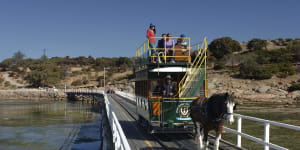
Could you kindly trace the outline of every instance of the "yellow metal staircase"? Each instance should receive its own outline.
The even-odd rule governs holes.
[[[178,94],[179,98],[183,98],[199,96],[203,94],[206,98],[207,97],[206,80],[206,73],[207,53],[207,40],[205,37],[202,43],[200,48],[199,44],[197,49],[198,51],[197,55],[192,63],[187,67],[187,71],[182,79],[179,83],[178,90]],[[202,88],[204,88],[204,93],[196,93]],[[205,85],[204,86],[203,81],[205,81]]]

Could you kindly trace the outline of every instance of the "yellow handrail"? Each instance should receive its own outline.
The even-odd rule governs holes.
[[[190,54],[191,54],[190,38],[188,37],[156,37],[152,37],[155,39],[169,39],[167,38],[174,39],[186,39],[187,43],[188,43],[187,48],[171,48],[174,52],[180,50],[184,50],[188,51],[187,55],[185,56],[175,56],[177,55],[171,56],[167,56],[167,52],[168,48],[166,48],[166,42],[164,42],[164,48],[150,48],[149,44],[150,44],[149,40],[147,40],[140,45],[142,46],[139,46],[137,51],[136,53],[136,57],[144,57],[146,56],[145,53],[148,52],[147,57],[160,57],[159,55],[153,56],[151,56],[151,50],[158,51],[163,51],[165,60],[165,64],[166,63],[166,59],[172,57],[174,58],[179,57],[177,58],[187,57],[188,59],[188,63],[190,63],[191,58]],[[147,43],[147,47],[146,45]]]
[[[167,57],[164,52],[160,52],[159,54],[158,52],[158,56],[159,58],[161,54],[162,56],[164,59],[164,60],[166,64],[166,59]]]

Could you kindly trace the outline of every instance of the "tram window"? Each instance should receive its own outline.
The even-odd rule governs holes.
[[[161,87],[160,82],[157,80],[155,80],[151,82],[151,86],[152,96],[160,96],[161,94],[160,95],[161,89],[160,90]]]

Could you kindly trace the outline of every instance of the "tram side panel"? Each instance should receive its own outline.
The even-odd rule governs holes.
[[[137,114],[147,120],[150,118],[149,112],[149,108],[147,96],[147,80],[140,80],[135,82],[136,86],[135,90],[136,98],[136,108]]]

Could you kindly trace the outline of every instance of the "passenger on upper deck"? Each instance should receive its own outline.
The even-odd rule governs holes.
[[[161,49],[165,47],[165,43],[167,35],[168,34],[162,34],[162,40],[161,38],[158,42],[157,48],[159,48],[159,50],[163,50]]]
[[[168,32],[167,37],[166,46],[167,50],[166,48],[167,52],[168,57],[169,56],[173,56],[170,58],[170,62],[175,63],[175,59],[174,58],[175,54],[174,49],[175,44],[174,40],[170,38],[171,36],[170,32],[169,34]]]
[[[158,62],[161,63],[161,59],[159,54],[162,52],[164,53],[165,44],[166,42],[165,43],[167,35],[168,34],[162,34],[162,40],[161,38],[158,42],[157,49],[158,47]]]
[[[167,75],[166,78],[167,81],[166,81],[162,87],[162,96],[165,97],[171,97],[175,95],[176,89],[174,88],[176,88],[172,82],[171,75]]]
[[[156,56],[157,54],[155,50],[155,38],[154,38],[156,33],[155,26],[155,25],[151,23],[149,29],[147,31],[147,37],[149,41],[149,47],[151,51],[151,56]],[[151,57],[151,62],[154,63],[155,63],[155,61],[153,57]]]
[[[188,43],[186,41],[186,36],[183,34],[180,35],[181,38],[178,39],[176,45],[180,45],[183,50],[182,51],[183,54],[186,54],[187,52]]]

